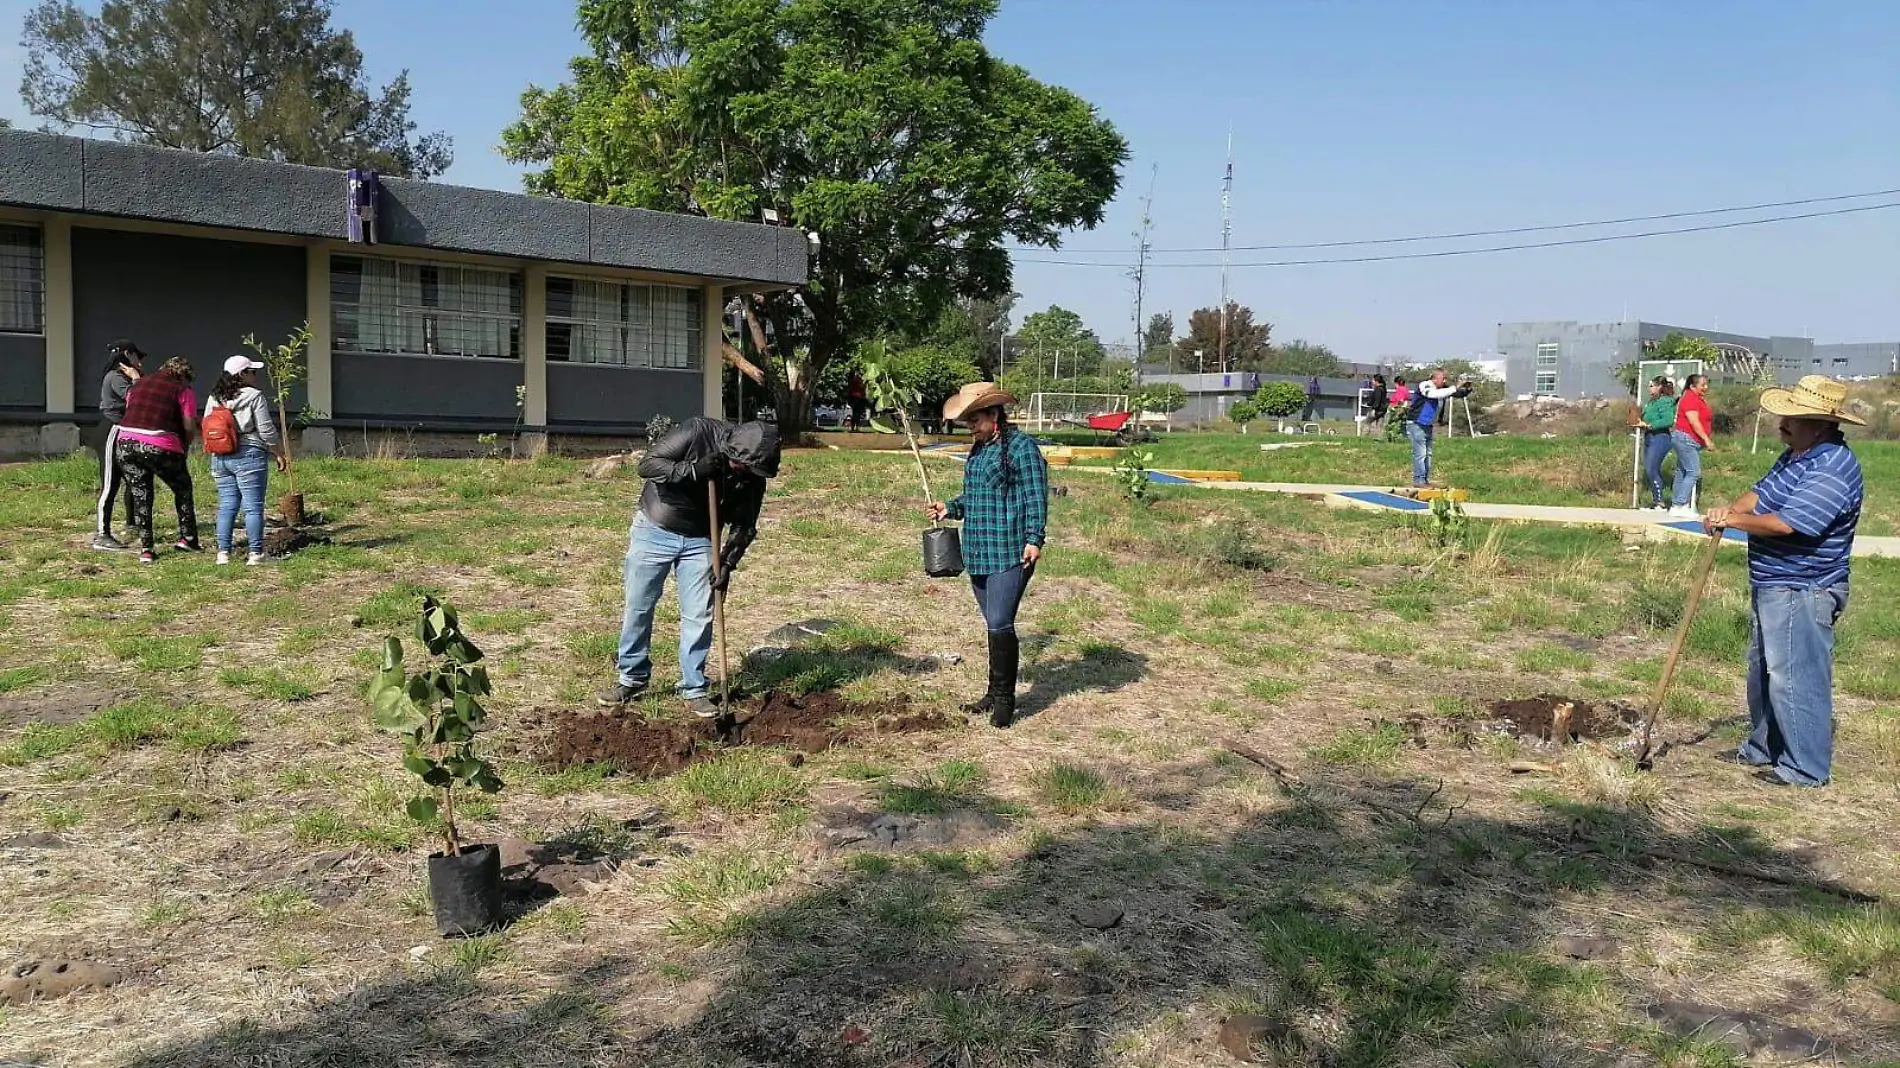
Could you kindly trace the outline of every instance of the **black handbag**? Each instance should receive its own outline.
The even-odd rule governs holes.
[[[961,551],[959,531],[954,527],[936,526],[924,531],[922,537],[923,568],[927,575],[934,578],[953,577],[963,574],[965,567]]]

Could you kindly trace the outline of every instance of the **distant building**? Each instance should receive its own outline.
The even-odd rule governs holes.
[[[1497,348],[1504,364],[1506,389],[1510,395],[1544,395],[1571,399],[1600,396],[1617,397],[1627,393],[1613,372],[1621,364],[1653,358],[1653,350],[1672,332],[1703,338],[1715,344],[1722,354],[1722,363],[1709,372],[1719,379],[1751,378],[1757,369],[1766,370],[1785,385],[1808,373],[1847,378],[1893,374],[1900,356],[1900,343],[1833,344],[1817,345],[1812,338],[1785,336],[1758,337],[1638,321],[1583,323],[1573,321],[1498,323]]]
[[[1252,397],[1263,383],[1278,381],[1291,382],[1304,387],[1309,379],[1305,376],[1243,372],[1195,374],[1143,374],[1143,385],[1175,384],[1182,387],[1188,396],[1187,406],[1169,416],[1170,422],[1177,425],[1195,425],[1215,422],[1224,418],[1234,402]],[[1353,418],[1357,411],[1359,378],[1321,377],[1321,397],[1315,411],[1316,418],[1336,420]]]

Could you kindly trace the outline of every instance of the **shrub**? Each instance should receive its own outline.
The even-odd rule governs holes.
[[[1253,397],[1253,401],[1262,415],[1281,419],[1299,413],[1307,403],[1304,389],[1294,382],[1269,382],[1262,385]]]

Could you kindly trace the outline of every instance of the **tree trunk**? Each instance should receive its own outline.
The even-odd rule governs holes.
[[[774,393],[774,402],[781,439],[789,445],[811,427],[811,421],[815,376],[806,373],[787,377],[796,379],[796,384],[790,381],[780,384]]]

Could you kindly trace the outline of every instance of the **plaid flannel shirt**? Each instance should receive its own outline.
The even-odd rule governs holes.
[[[1024,546],[1044,544],[1048,512],[1048,469],[1034,439],[1017,430],[1009,431],[1005,447],[986,446],[974,449],[964,469],[963,492],[946,503],[949,518],[963,520],[961,546],[967,573],[978,577],[1000,573],[1021,563]],[[1006,447],[1013,478],[1006,487],[1002,479],[1002,461]]]

